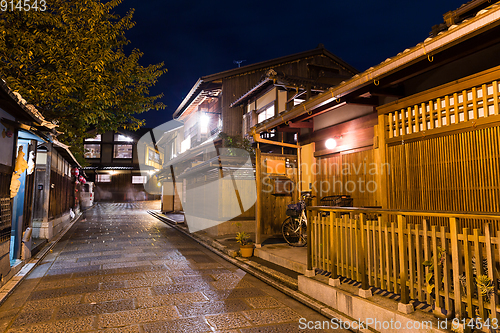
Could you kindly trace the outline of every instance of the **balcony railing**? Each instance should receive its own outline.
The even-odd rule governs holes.
[[[446,128],[455,125],[464,125],[468,123],[472,126],[476,126],[486,121],[490,117],[499,115],[499,92],[500,66],[492,69],[452,82],[383,106],[378,109],[380,113],[386,115],[387,139],[399,138],[400,140],[412,135],[423,135],[436,129],[451,130]]]
[[[408,304],[411,299],[435,305],[435,309],[444,309],[449,313],[453,313],[459,318],[479,318],[483,320],[498,318],[500,312],[499,301],[499,273],[497,267],[500,260],[500,245],[499,228],[500,214],[482,214],[427,212],[409,212],[385,210],[321,207],[307,207],[308,225],[308,270],[317,268],[332,273],[332,278],[344,277],[361,282],[364,290],[374,287],[400,294],[402,303]],[[481,226],[470,230],[467,226]],[[435,221],[444,221],[440,226]],[[429,225],[432,219],[434,225]]]

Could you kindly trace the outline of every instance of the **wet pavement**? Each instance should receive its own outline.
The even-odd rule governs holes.
[[[146,209],[158,209],[159,202],[98,204],[87,213],[87,221],[80,221],[75,224],[38,266],[0,307],[0,332],[232,332],[248,333],[265,332],[306,332],[300,329],[307,322],[330,322],[330,320],[239,269],[189,238],[148,214]]]

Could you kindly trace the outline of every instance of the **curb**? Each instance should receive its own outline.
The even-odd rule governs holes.
[[[7,299],[15,290],[18,285],[29,275],[50,252],[52,249],[59,241],[71,228],[75,223],[79,221],[82,216],[82,212],[79,212],[73,219],[66,228],[62,230],[56,238],[49,242],[33,257],[26,263],[24,265],[19,272],[12,277],[5,285],[0,288],[0,305],[2,305]]]
[[[179,231],[197,242],[201,245],[248,273],[258,278],[269,285],[277,289],[288,296],[316,311],[327,318],[336,320],[340,322],[356,322],[358,321],[324,304],[297,290],[292,289],[294,285],[289,279],[294,280],[289,277],[286,281],[276,278],[283,274],[253,262],[250,264],[248,259],[242,259],[234,257],[228,254],[237,252],[229,249],[227,247],[210,238],[190,233],[186,230],[178,226],[176,222],[154,211],[148,210],[149,214]]]

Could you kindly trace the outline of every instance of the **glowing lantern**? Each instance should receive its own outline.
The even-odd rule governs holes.
[[[331,138],[330,138],[326,140],[325,145],[327,149],[334,149],[337,145],[337,143],[335,139]]]
[[[79,169],[75,167],[75,168],[72,169],[72,175],[76,177],[79,175]]]
[[[87,183],[86,182],[86,180],[81,174],[78,179],[80,183],[81,182],[83,184]]]

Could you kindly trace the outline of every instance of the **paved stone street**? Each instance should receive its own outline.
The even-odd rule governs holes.
[[[29,275],[0,308],[0,327],[2,332],[71,332],[76,331],[103,332],[300,332],[299,321],[303,317],[313,321],[325,321],[329,320],[232,265],[187,237],[146,213],[146,209],[158,209],[159,202],[129,203],[98,204],[87,213],[87,221],[77,222],[60,241],[38,267]]]

